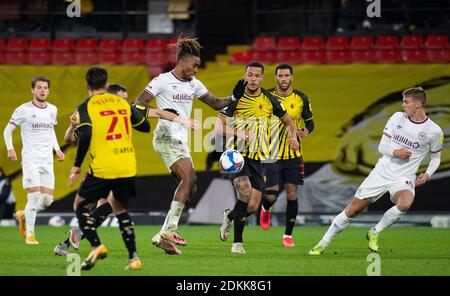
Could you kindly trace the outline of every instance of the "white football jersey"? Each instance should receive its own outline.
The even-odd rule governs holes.
[[[152,80],[147,86],[145,90],[156,98],[157,107],[160,109],[170,109],[176,111],[180,116],[187,117],[191,117],[192,106],[194,98],[198,98],[206,95],[208,91],[201,81],[197,80],[194,76],[190,81],[179,79],[172,71],[161,74]],[[188,131],[181,124],[165,120],[160,119],[154,132],[155,135],[165,135],[187,142]]]
[[[31,101],[20,106],[13,113],[9,122],[21,128],[22,150],[22,162],[24,163],[36,161],[53,162],[53,147],[54,127],[57,123],[57,107],[48,103],[45,108],[40,108]]]
[[[434,153],[441,151],[443,147],[443,133],[440,127],[429,118],[421,122],[413,122],[404,112],[396,112],[388,121],[382,133],[390,139],[390,147],[394,149],[405,148],[411,151],[411,156],[406,160],[401,159],[394,157],[383,155],[378,161],[375,168],[380,174],[388,179],[397,180],[400,178],[406,178],[411,180],[415,180],[417,171],[421,163],[425,158],[429,152]]]

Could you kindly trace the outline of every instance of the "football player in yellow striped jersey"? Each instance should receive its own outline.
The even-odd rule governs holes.
[[[238,149],[244,157],[244,167],[240,172],[232,176],[233,184],[238,193],[238,199],[233,210],[225,210],[224,213],[220,236],[222,240],[227,240],[232,222],[234,220],[234,242],[231,249],[231,253],[245,253],[242,235],[247,217],[256,212],[260,204],[264,185],[264,162],[270,161],[271,131],[270,119],[273,115],[277,116],[286,127],[289,135],[288,143],[292,150],[299,149],[295,125],[291,118],[278,99],[269,92],[261,87],[265,67],[260,63],[254,62],[247,65],[244,78],[246,85],[244,94],[238,102],[221,111],[220,121],[222,125],[222,130],[233,128],[238,133],[243,131],[247,135],[252,135],[254,139],[236,137],[229,140],[227,144],[228,148]]]
[[[78,106],[76,115],[77,123],[78,147],[75,162],[69,177],[69,183],[71,187],[81,171],[80,167],[88,151],[91,156],[88,173],[82,182],[75,198],[74,207],[79,224],[84,236],[91,243],[92,250],[81,266],[82,269],[87,270],[93,267],[98,259],[106,258],[107,252],[106,246],[102,245],[95,228],[95,220],[90,213],[90,209],[99,199],[108,195],[111,190],[113,192],[112,207],[118,220],[123,240],[128,251],[129,259],[126,269],[140,269],[142,264],[137,255],[133,222],[127,211],[127,204],[130,198],[135,198],[136,159],[132,139],[132,128],[145,132],[151,131],[149,123],[136,107],[129,105],[127,101],[120,97],[106,92],[108,76],[107,71],[100,67],[92,67],[87,72],[86,79],[90,97]]]
[[[286,219],[286,227],[282,240],[284,247],[294,247],[292,233],[295,225],[298,208],[298,186],[303,185],[304,173],[303,153],[302,149],[294,150],[289,147],[288,142],[288,134],[284,125],[278,120],[272,120],[272,131],[275,140],[274,145],[273,154],[276,161],[265,165],[266,186],[264,195],[262,199],[262,206],[260,216],[260,225],[264,230],[268,230],[270,226],[270,210],[272,206],[276,201],[280,190],[280,184],[284,184],[284,188],[287,196]],[[313,116],[310,103],[308,97],[300,91],[293,88],[292,84],[293,78],[293,70],[291,66],[287,64],[281,64],[276,67],[275,73],[276,87],[270,90],[278,99],[291,117],[298,131],[299,138],[304,139],[313,131],[314,127]]]

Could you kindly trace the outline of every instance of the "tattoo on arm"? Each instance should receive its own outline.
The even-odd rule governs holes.
[[[219,98],[217,98],[210,93],[207,93],[207,94],[199,98],[201,101],[205,103],[211,107],[216,110],[219,110],[227,106],[232,102],[231,97]]]
[[[143,90],[136,100],[135,103],[139,105],[149,107],[150,105],[150,101],[154,99],[154,98],[151,94],[144,90]]]

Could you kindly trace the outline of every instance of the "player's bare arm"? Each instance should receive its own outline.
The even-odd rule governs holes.
[[[247,84],[248,83],[241,79],[236,84],[233,90],[233,94],[231,96],[223,98],[217,98],[210,93],[209,92],[200,98],[199,99],[203,102],[207,104],[211,107],[216,110],[219,110],[229,105],[233,102],[238,100],[244,95],[245,89],[245,88]]]
[[[285,124],[287,128],[287,130],[289,134],[289,146],[294,150],[298,150],[299,148],[299,144],[297,138],[297,129],[294,123],[289,115],[286,115],[282,120],[283,124]]]
[[[143,90],[136,100],[135,103],[135,104],[147,107],[150,107],[150,103],[154,98],[150,93],[145,90]]]
[[[197,130],[200,126],[200,122],[191,118],[183,117],[171,112],[154,108],[149,108],[147,112],[147,117],[150,118],[159,118],[182,124],[186,129],[195,130]]]

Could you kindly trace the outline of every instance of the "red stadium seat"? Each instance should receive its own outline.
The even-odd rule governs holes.
[[[332,36],[334,37],[329,37],[326,43],[326,49],[331,50],[344,50],[349,48],[349,37],[345,36]]]
[[[145,53],[144,60],[145,58],[145,64],[149,66],[160,66],[164,67],[167,66],[168,62],[168,56],[166,52],[147,52],[149,53]]]
[[[346,50],[330,50],[326,52],[326,62],[332,64],[342,64],[349,63],[352,61],[352,57],[350,51]]]
[[[448,38],[448,36],[444,35],[431,35],[427,37],[425,43],[425,48],[428,49],[444,49],[449,47]]]
[[[375,51],[375,57],[377,62],[380,63],[398,63],[400,60],[400,54],[398,51],[394,50],[379,50]]]
[[[439,50],[427,50],[426,53],[426,58],[428,62],[433,63],[446,63],[450,62],[450,50],[446,49],[443,49]]]
[[[143,53],[139,52],[122,52],[121,55],[120,59],[122,64],[129,65],[139,65],[144,64],[144,57]]]
[[[353,50],[367,50],[372,49],[373,45],[373,38],[370,36],[357,36],[353,37],[350,44],[350,48]]]
[[[254,60],[255,59],[255,55],[254,52],[238,52],[233,54],[231,60],[231,64],[247,64]]]
[[[277,55],[277,62],[280,63],[297,64],[301,64],[303,61],[302,55],[300,51],[279,51]]]
[[[34,65],[46,65],[51,63],[51,55],[49,51],[46,51],[42,52],[29,52],[28,54],[28,58],[29,64]]]
[[[139,38],[127,38],[123,41],[122,48],[122,52],[130,52],[128,53],[140,52],[143,50],[144,46],[144,40]]]
[[[299,37],[293,37],[283,36],[279,38],[277,45],[277,50],[282,51],[292,51],[299,50],[301,45],[301,42]]]
[[[28,46],[28,40],[23,38],[12,38],[8,40],[5,50],[9,52],[23,52],[27,50]]]
[[[75,64],[75,56],[73,52],[53,52],[51,58],[52,62],[51,63],[55,65],[64,65]]]
[[[97,51],[106,53],[115,52],[119,51],[121,47],[121,39],[115,39],[103,38],[99,43],[97,47]]]
[[[264,64],[275,64],[277,61],[277,55],[275,52],[271,51],[269,52],[255,52],[255,54],[254,59]]]
[[[402,50],[401,53],[401,60],[405,63],[423,63],[425,60],[426,62],[426,56],[424,51],[422,50]]]
[[[28,64],[28,54],[25,52],[6,52],[5,57],[5,63],[8,64]]]
[[[101,64],[111,64],[113,65],[120,64],[120,54],[117,52],[101,52],[99,53],[98,54],[98,62]]]
[[[374,51],[368,50],[354,50],[352,51],[351,52],[351,57],[353,62],[356,63],[371,63],[375,61]]]
[[[375,49],[384,50],[388,50],[395,49],[398,47],[399,43],[398,37],[396,36],[378,36],[375,43],[374,47]]]
[[[252,50],[255,51],[271,51],[276,49],[276,41],[275,37],[267,37],[259,36],[254,39],[252,46]]]
[[[168,40],[164,38],[151,38],[153,39],[148,39],[145,46],[145,51],[148,52],[163,52],[167,51],[167,44]]]
[[[73,50],[74,48],[74,44],[75,44],[73,39],[65,38],[58,38],[53,41],[52,50],[54,52],[69,52]]]
[[[421,49],[423,46],[423,36],[417,35],[406,35],[408,36],[403,36],[400,43],[400,48],[405,49]]]
[[[318,51],[308,51],[302,52],[302,56],[304,63],[313,64],[321,64],[325,62],[325,53],[326,52],[317,50]]]
[[[5,48],[5,40],[1,38],[0,39],[0,52],[4,50]]]
[[[83,65],[93,65],[98,63],[98,57],[96,52],[76,52],[75,54],[75,58],[76,64]]]
[[[1,50],[0,53],[0,64],[5,64],[5,55]]]
[[[301,49],[304,50],[319,50],[323,49],[325,45],[324,38],[322,37],[314,37],[310,36],[308,37],[304,37],[301,45]]]
[[[32,38],[28,50],[30,52],[45,52],[49,50],[50,50],[51,44],[51,40],[47,38]]]
[[[152,78],[156,77],[160,74],[164,72],[164,67],[160,66],[148,66],[147,69],[148,73],[151,79]]]
[[[95,52],[95,51],[97,47],[97,40],[93,38],[80,38],[82,39],[78,39],[78,40],[75,47],[75,51],[80,52],[91,52],[89,53]]]

